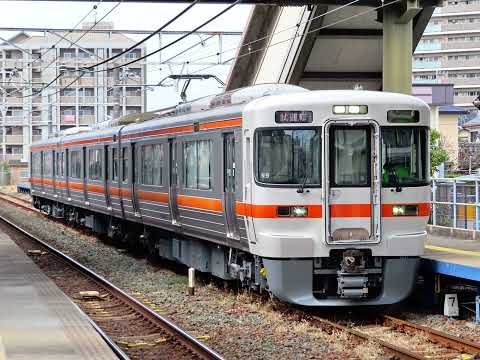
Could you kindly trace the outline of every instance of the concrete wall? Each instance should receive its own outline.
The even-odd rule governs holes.
[[[439,114],[439,131],[441,135],[441,140],[444,144],[444,148],[449,152],[450,158],[449,162],[451,162],[454,168],[458,168],[458,114]]]

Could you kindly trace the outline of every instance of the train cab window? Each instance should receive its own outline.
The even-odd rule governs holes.
[[[359,187],[366,186],[370,186],[370,127],[342,127],[336,126],[331,128],[330,134],[331,178],[332,186]]]
[[[92,180],[100,180],[102,177],[102,149],[89,149],[88,154],[88,178]]]
[[[269,184],[294,185],[304,184],[307,185],[316,185],[320,186],[321,168],[321,137],[319,129],[277,129],[257,130],[255,138],[256,144],[256,177],[258,182]]]
[[[122,147],[122,181],[124,182],[128,182],[128,165],[129,167],[128,158],[128,150],[125,146],[123,149]]]
[[[183,150],[184,163],[183,171],[184,187],[191,189],[207,190],[212,189],[212,148],[213,144],[212,140],[201,140],[197,141],[189,141],[184,143]]]
[[[401,126],[397,127],[383,127],[381,132],[382,140],[382,186],[387,187],[426,185],[428,181],[427,154],[428,129],[420,127],[414,127]]]
[[[69,174],[70,172],[70,177],[75,178],[81,178],[81,162],[82,164],[81,158],[81,154],[79,150],[75,150],[77,151],[71,151],[70,154],[70,162],[69,160],[70,169]]]
[[[141,148],[141,162],[142,166],[141,183],[145,185],[162,185],[162,172],[164,157],[163,144],[150,144],[148,145],[143,145]]]

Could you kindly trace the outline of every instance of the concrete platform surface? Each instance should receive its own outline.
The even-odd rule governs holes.
[[[28,360],[49,360],[118,359],[107,345],[90,324],[86,316],[25,254],[6,233],[0,232],[0,360]]]
[[[423,257],[423,267],[429,271],[442,274],[476,281],[480,281],[480,240],[468,240],[445,236],[433,235],[429,235],[425,247],[425,254]]]

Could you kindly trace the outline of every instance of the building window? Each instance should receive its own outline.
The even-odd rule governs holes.
[[[149,185],[162,185],[163,174],[162,173],[164,157],[163,144],[142,145],[141,152],[142,176],[142,184]]]
[[[212,173],[211,164],[212,140],[201,140],[199,141],[193,141],[185,142],[183,147],[184,161],[184,184],[186,188],[194,189],[207,190],[212,189]]]
[[[70,167],[70,172],[69,176],[73,178],[77,178],[80,179],[81,177],[81,155],[79,150],[75,150],[77,151],[71,151],[70,154],[70,163],[69,161]]]

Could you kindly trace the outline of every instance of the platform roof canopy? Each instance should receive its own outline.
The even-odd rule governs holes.
[[[309,89],[351,89],[359,85],[366,90],[382,90],[384,33],[383,10],[375,8],[382,6],[382,1],[365,1],[346,6],[349,2],[328,1],[324,4],[299,7],[281,7],[265,5],[256,5],[253,9],[242,40],[242,45],[231,71],[227,85],[227,89],[268,82],[281,82],[300,85]],[[400,21],[403,14],[408,13],[412,22],[412,44],[409,49],[399,49],[411,56],[423,33],[434,10],[438,4],[436,0],[422,3],[417,1],[403,0],[387,6],[398,9]],[[413,3],[414,10],[409,6]]]

